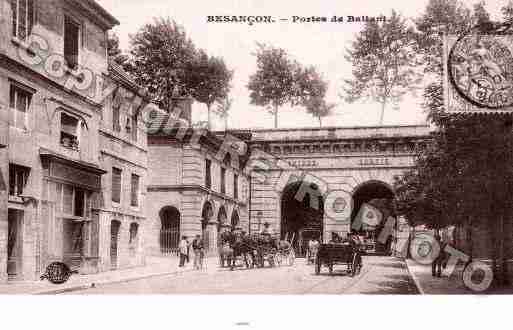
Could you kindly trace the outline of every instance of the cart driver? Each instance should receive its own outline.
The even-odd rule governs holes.
[[[264,228],[262,229],[261,234],[264,235],[272,236],[272,229],[270,228],[270,224],[267,222],[264,223]]]

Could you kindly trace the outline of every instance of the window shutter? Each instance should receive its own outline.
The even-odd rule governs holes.
[[[120,204],[121,186],[121,175],[122,171],[120,169],[114,168],[113,167],[112,178],[112,201]]]
[[[12,35],[16,37],[17,37],[17,30],[18,26],[17,19],[18,14],[17,9],[17,0],[11,0],[12,19]]]
[[[134,206],[138,206],[138,202],[139,186],[139,176],[135,174],[132,174],[131,179],[131,205]]]
[[[27,6],[28,13],[27,18],[28,16],[28,23],[27,21],[28,27],[28,34],[29,36],[32,32],[33,27],[35,23],[36,12],[35,1],[36,0],[26,0],[28,1]]]

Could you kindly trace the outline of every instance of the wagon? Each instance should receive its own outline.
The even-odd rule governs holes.
[[[318,250],[315,263],[315,271],[316,275],[320,274],[322,266],[328,267],[330,275],[331,273],[332,275],[334,266],[338,264],[347,266],[347,271],[352,277],[361,271],[362,265],[362,259],[360,250],[355,246],[348,243],[329,243],[327,244],[321,244]]]

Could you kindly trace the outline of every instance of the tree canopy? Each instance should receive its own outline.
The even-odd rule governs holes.
[[[221,102],[228,97],[230,89],[230,82],[234,73],[228,69],[223,59],[219,57],[208,56],[203,50],[200,50],[194,60],[190,63],[191,67],[188,71],[189,73],[188,81],[191,91],[191,96],[199,102],[203,103],[207,106],[208,116],[208,126],[211,127],[211,119],[210,114],[212,105],[216,102]]]
[[[407,27],[405,19],[394,10],[385,22],[380,23],[373,21],[367,22],[350,47],[347,51],[346,59],[353,64],[352,79],[344,79],[345,85],[341,94],[347,103],[351,103],[361,100],[372,100],[381,105],[381,110],[379,124],[383,123],[385,109],[388,104],[397,104],[406,93],[415,93],[421,81],[421,76],[417,69],[419,61],[416,55],[413,31]]]
[[[275,127],[278,127],[278,108],[288,103],[295,105],[297,101],[297,93],[295,81],[296,74],[300,71],[300,66],[298,62],[291,59],[288,53],[283,49],[265,45],[266,44],[257,44],[256,58],[257,64],[257,69],[255,73],[250,76],[247,87],[250,92],[250,99],[251,104],[265,107],[270,113],[274,115]]]
[[[297,61],[292,59],[284,49],[257,43],[257,50],[255,54],[257,59],[257,69],[255,73],[251,75],[247,86],[250,92],[251,104],[263,106],[274,116],[275,122],[275,127],[278,127],[278,112],[280,107],[286,104],[293,106],[303,106],[310,113],[320,119],[330,113],[332,106],[326,104],[324,100],[328,86],[328,84],[314,66],[304,66]]]
[[[130,61],[125,65],[125,69],[134,76],[137,83],[142,86],[159,106],[168,111],[173,107],[173,100],[177,97],[185,97],[191,95],[194,88],[188,79],[191,75],[189,71],[193,66],[197,50],[182,27],[170,19],[158,18],[153,22],[145,25],[135,34],[130,36]]]

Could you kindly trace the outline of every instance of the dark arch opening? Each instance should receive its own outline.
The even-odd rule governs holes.
[[[209,222],[213,215],[213,208],[211,203],[207,201],[203,206],[202,213],[202,230],[205,230]]]
[[[383,244],[377,240],[379,233],[383,227],[388,216],[395,216],[393,209],[393,201],[395,197],[394,193],[390,187],[385,183],[380,181],[369,181],[358,187],[353,194],[353,208],[351,216],[351,220],[352,224],[362,208],[363,204],[368,204],[379,210],[382,215],[382,221],[374,228],[367,228],[363,227],[356,231],[360,236],[364,237],[365,243],[365,249],[370,253],[386,254],[390,251],[392,240],[389,238],[386,243]]]
[[[310,183],[303,196],[298,194],[303,182],[295,182],[287,185],[283,191],[281,201],[281,238],[291,240],[296,253],[299,256],[305,256],[306,250],[309,240],[314,238],[322,242],[323,230],[324,204],[324,200],[321,193],[316,185]]]
[[[204,245],[204,246],[207,250],[211,247],[209,245],[210,243],[210,236],[208,227],[208,223],[210,222],[212,217],[214,213],[212,203],[208,201],[206,201],[203,206],[202,212],[201,227],[201,235]]]
[[[160,248],[162,254],[171,254],[177,251],[180,238],[180,213],[177,208],[171,206],[167,206],[160,209],[159,215],[161,220],[160,241]]]

